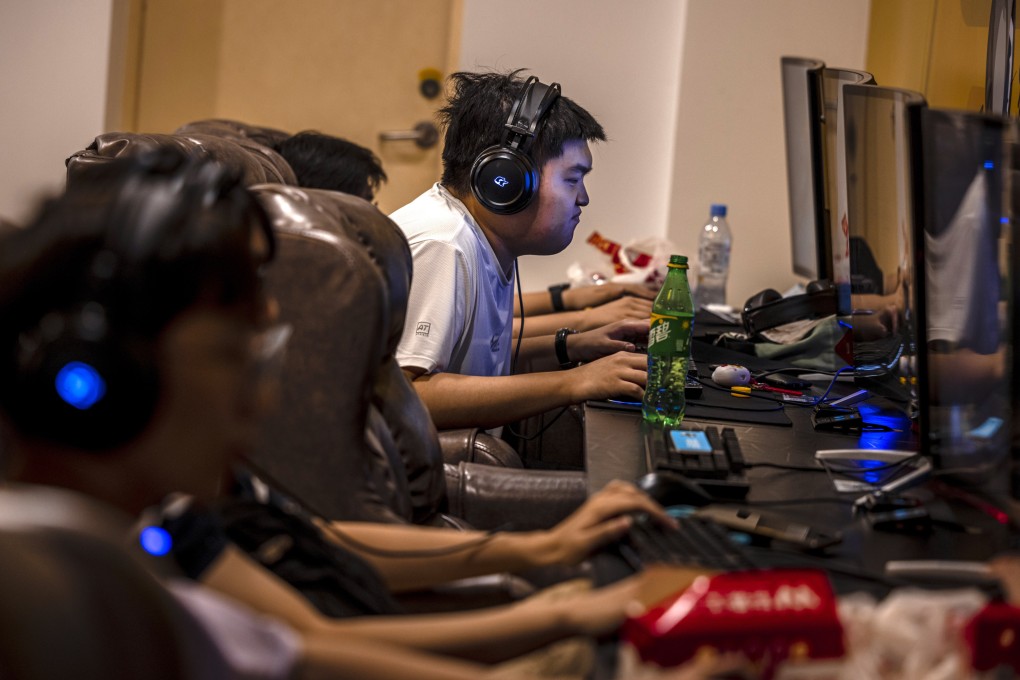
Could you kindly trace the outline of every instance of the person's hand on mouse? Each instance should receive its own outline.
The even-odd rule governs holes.
[[[676,522],[661,506],[632,484],[615,479],[592,496],[577,510],[542,536],[536,557],[539,563],[549,565],[555,564],[568,565],[579,563],[598,549],[623,537],[631,527],[632,519],[629,515],[644,512],[666,526],[675,526]]]

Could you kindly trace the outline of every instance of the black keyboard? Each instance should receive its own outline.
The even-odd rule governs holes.
[[[735,571],[755,568],[759,566],[751,556],[750,551],[730,539],[728,530],[719,524],[692,516],[678,518],[679,526],[676,530],[662,526],[645,514],[636,515],[628,535],[619,545],[620,553],[633,569],[640,570],[644,565],[656,563],[694,567],[722,571]]]
[[[720,499],[737,500],[746,497],[749,485],[744,472],[746,465],[737,435],[733,428],[719,428],[707,425],[703,430],[712,451],[679,451],[671,443],[671,428],[651,428],[645,433],[646,456],[649,471],[667,471],[695,479],[711,494]],[[695,427],[678,428],[687,431],[698,431]]]

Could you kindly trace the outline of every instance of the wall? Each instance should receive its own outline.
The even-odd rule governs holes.
[[[456,0],[387,0],[381,3],[368,0],[304,0],[287,3],[276,0],[146,0],[139,45],[136,117],[131,129],[149,132],[171,132],[186,122],[207,118],[231,118],[293,132],[309,129],[342,136],[372,149],[380,157],[389,178],[377,196],[380,208],[388,213],[413,199],[436,180],[440,170],[439,147],[423,150],[409,142],[380,143],[380,131],[409,129],[418,121],[431,120],[440,100],[424,98],[419,89],[421,71],[428,68],[447,73],[457,6]]]
[[[769,0],[645,0],[635,12],[633,4],[609,0],[527,0],[517,4],[517,15],[541,17],[520,31],[506,31],[499,5],[485,0],[466,0],[460,62],[462,68],[527,66],[542,77],[561,81],[565,93],[589,108],[604,123],[611,141],[596,148],[596,167],[589,184],[593,204],[586,210],[572,245],[559,256],[522,259],[523,285],[532,290],[564,278],[566,267],[574,261],[602,264],[593,248],[583,242],[593,230],[621,242],[647,235],[667,237],[680,253],[695,254],[697,230],[713,202],[728,202],[735,243],[729,301],[734,306],[764,287],[786,288],[797,281],[791,271],[779,63],[782,54],[817,57],[836,67],[863,68],[867,37],[868,0]]]
[[[39,196],[58,190],[64,185],[64,158],[88,144],[103,128],[104,122],[112,0],[33,0],[29,2],[0,2],[0,122],[0,147],[3,151],[0,167],[0,216],[20,223],[29,217]]]
[[[885,0],[875,4],[870,20],[871,29],[867,57],[867,66],[875,75],[880,84],[913,90],[923,94],[930,106],[978,111],[983,110],[988,36],[991,0]],[[1017,99],[1016,70],[1014,66],[1013,113]]]
[[[727,203],[734,240],[728,303],[740,307],[748,297],[767,287],[782,291],[800,280],[792,272],[780,71],[780,56],[789,55],[819,58],[830,66],[858,69],[864,68],[869,10],[869,0],[820,1],[816,0],[689,0],[682,66],[676,142],[672,150],[676,169],[671,186],[672,199],[666,232],[682,252],[696,253],[698,228],[705,222],[711,202]]]
[[[564,278],[567,265],[576,261],[602,265],[602,259],[584,241],[593,229],[622,242],[643,236],[669,236],[680,252],[694,253],[697,228],[712,201],[728,201],[735,235],[734,270],[728,301],[735,305],[763,287],[784,288],[795,280],[790,271],[778,56],[791,53],[822,58],[832,65],[863,68],[868,16],[868,0],[643,0],[640,12],[615,0],[520,0],[514,15],[538,17],[523,30],[507,30],[501,6],[489,0],[464,0],[459,64],[461,68],[528,66],[541,76],[562,81],[566,93],[591,109],[605,125],[611,141],[596,147],[596,169],[589,182],[593,203],[586,211],[574,243],[559,256],[522,261],[524,284],[533,289]],[[0,214],[19,219],[39,189],[58,186],[63,176],[63,159],[104,128],[103,119],[111,0],[90,0],[72,3],[44,0],[33,3],[4,3],[0,12],[0,51],[7,65],[0,80],[5,158],[0,174]]]

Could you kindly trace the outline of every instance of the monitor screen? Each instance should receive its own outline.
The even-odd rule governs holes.
[[[824,259],[824,241],[819,243],[819,225],[825,224],[824,207],[824,170],[822,132],[822,119],[824,108],[822,100],[822,74],[824,63],[818,60],[793,57],[782,57],[781,66],[788,188],[792,246],[792,260],[794,273],[809,279],[829,278]]]
[[[926,107],[922,95],[906,90],[873,86],[847,85],[844,89],[844,121],[846,192],[845,237],[840,245],[849,256],[849,313],[844,320],[852,329],[852,356],[856,378],[872,390],[882,387],[887,396],[916,400],[916,363],[913,358],[916,348],[916,273],[914,253],[915,195],[914,187],[919,155],[919,113]]]
[[[922,112],[922,168],[921,217],[916,231],[923,248],[923,352],[918,353],[926,391],[920,415],[926,424],[928,450],[938,470],[977,483],[1005,483],[1011,440],[1013,404],[1016,388],[1010,365],[1015,313],[1009,308],[1015,276],[1012,224],[1005,194],[1015,123],[999,117],[966,112],[932,109]]]
[[[991,5],[988,33],[985,84],[985,113],[1009,116],[1013,72],[1014,29],[1015,19],[1015,0],[992,0]]]
[[[839,68],[827,68],[821,60],[784,56],[781,61],[793,272],[812,280],[823,279],[835,280],[833,243],[837,242],[840,227],[837,210],[842,180],[841,166],[842,144],[840,108],[842,85],[875,83],[873,77],[866,72]]]

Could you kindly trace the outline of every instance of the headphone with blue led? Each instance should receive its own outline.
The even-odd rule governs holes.
[[[130,159],[113,161],[124,174],[109,202],[106,223],[111,225],[103,246],[90,261],[84,284],[72,302],[49,311],[17,337],[13,380],[0,391],[4,406],[23,434],[82,449],[100,451],[123,445],[139,435],[152,418],[160,392],[152,331],[138,328],[147,300],[139,299],[141,286],[133,285],[157,255],[193,248],[211,237],[198,231],[209,226],[199,215],[232,192],[242,190],[238,175],[221,165],[162,148]]]
[[[522,211],[531,203],[537,191],[539,179],[538,169],[528,153],[536,136],[541,121],[561,92],[560,84],[543,85],[532,75],[526,81],[520,93],[512,104],[501,143],[487,148],[478,155],[471,168],[470,181],[472,193],[481,205],[493,213],[507,215]]]

